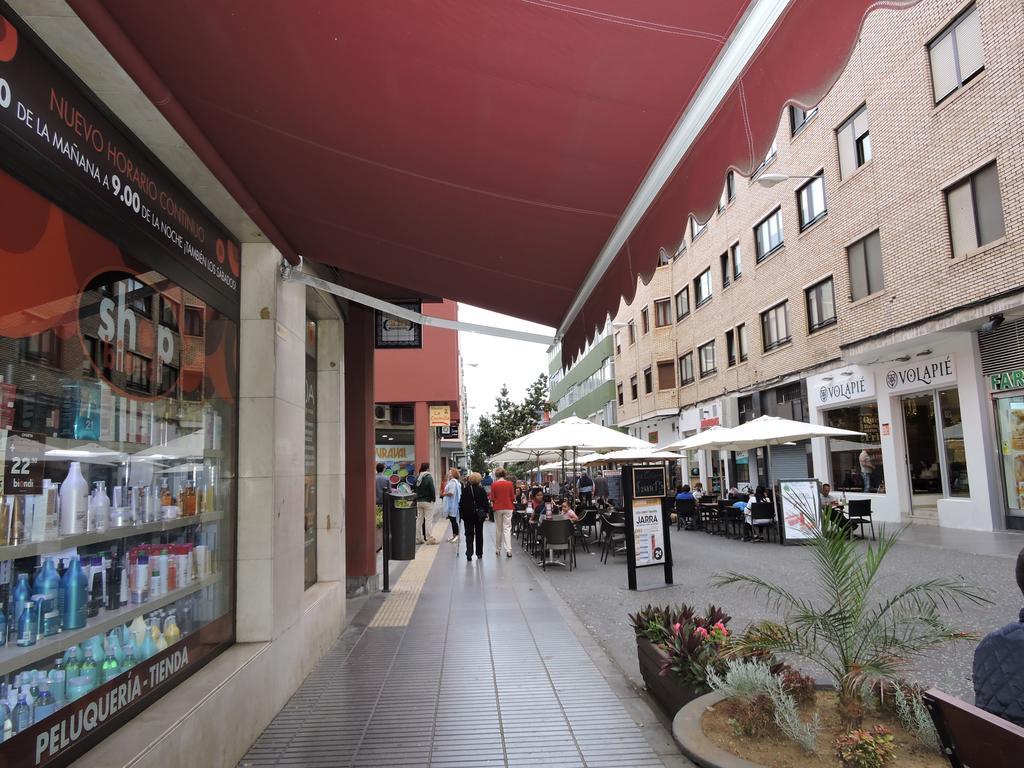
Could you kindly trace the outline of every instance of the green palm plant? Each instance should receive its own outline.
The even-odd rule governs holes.
[[[865,683],[894,684],[910,662],[947,641],[970,637],[945,624],[939,608],[961,607],[961,602],[981,604],[990,602],[981,591],[955,579],[940,577],[913,583],[888,596],[875,597],[880,568],[897,541],[899,533],[880,532],[877,543],[862,550],[837,527],[818,528],[810,543],[818,588],[818,600],[801,598],[782,586],[756,576],[732,572],[717,575],[712,579],[716,587],[736,585],[766,598],[769,607],[783,616],[782,621],[762,620],[751,625],[744,634],[733,638],[732,653],[739,655],[787,654],[817,664],[827,672],[838,690],[840,715],[847,724],[858,725],[863,717]]]

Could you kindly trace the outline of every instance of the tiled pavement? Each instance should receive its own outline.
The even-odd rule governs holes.
[[[442,542],[407,627],[367,627],[380,600],[370,602],[245,756],[240,766],[429,766],[433,768],[545,767],[658,768],[690,765],[674,749],[666,731],[592,641],[570,626],[575,620],[556,596],[533,575],[536,568],[518,548],[512,560],[494,556],[492,524],[486,524],[485,558],[468,563],[462,550]]]

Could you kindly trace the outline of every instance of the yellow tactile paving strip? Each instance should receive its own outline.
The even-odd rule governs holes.
[[[372,627],[401,627],[408,626],[422,589],[441,545],[423,545],[417,548],[416,557],[406,568],[368,626]],[[449,523],[444,519],[436,522],[431,533],[435,540],[442,542],[446,540],[445,533]]]

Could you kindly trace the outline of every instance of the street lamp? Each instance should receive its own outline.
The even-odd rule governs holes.
[[[756,178],[756,183],[764,187],[770,188],[788,180],[799,179],[815,179],[819,176],[808,176],[792,175],[780,173],[765,173]]]

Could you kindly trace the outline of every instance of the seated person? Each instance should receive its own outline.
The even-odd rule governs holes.
[[[680,487],[677,486],[676,500],[697,500],[689,485],[684,485]]]
[[[694,484],[692,491],[692,495],[695,500],[699,501],[705,494],[702,483],[698,481],[698,482]]]
[[[731,505],[733,508],[741,510],[744,515],[744,540],[760,540],[760,536],[754,538],[751,522],[752,517],[750,507],[753,503],[770,503],[770,499],[767,496],[764,487],[759,485],[753,493],[749,496],[747,501],[737,501]]]
[[[973,680],[976,706],[990,713],[1024,727],[1024,610],[1020,611],[1018,620],[988,634],[979,644],[974,654],[973,667]],[[1024,548],[1017,556],[1015,575],[1018,587],[1024,594]]]
[[[820,499],[821,507],[830,506],[841,511],[843,505],[841,501],[832,491],[830,484],[826,483],[821,485]]]
[[[572,521],[578,521],[578,517],[572,508],[568,500],[562,500],[559,512],[559,516],[566,518]]]

